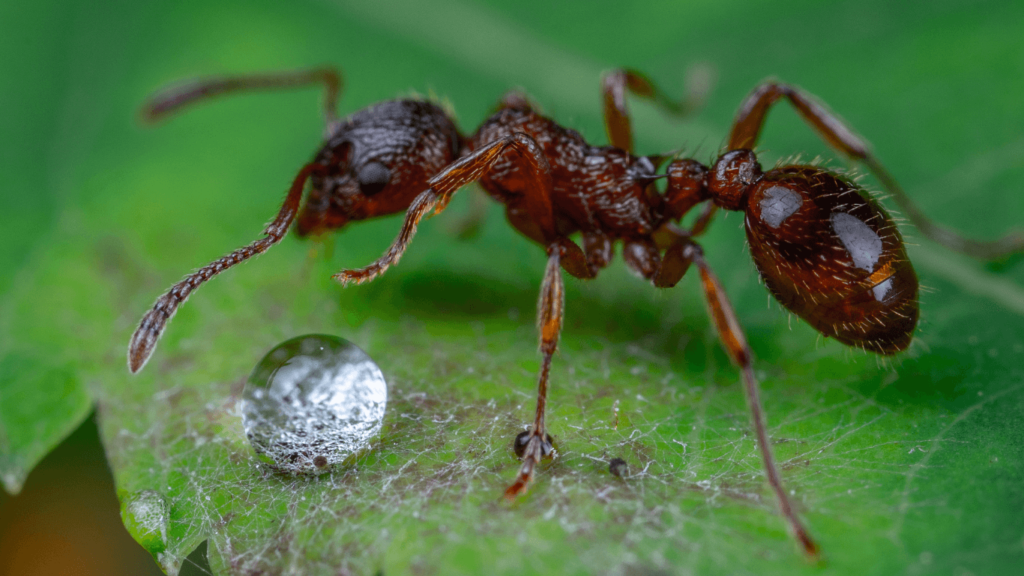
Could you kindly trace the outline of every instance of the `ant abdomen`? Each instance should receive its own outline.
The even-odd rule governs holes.
[[[811,166],[787,166],[768,171],[750,189],[746,204],[746,230],[752,256],[765,284],[781,304],[805,320],[823,334],[846,344],[885,354],[893,354],[905,349],[911,341],[918,317],[918,283],[898,229],[888,214],[855,184],[833,173]]]

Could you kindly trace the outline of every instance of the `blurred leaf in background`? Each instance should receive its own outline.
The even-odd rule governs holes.
[[[213,572],[494,573],[999,573],[1024,561],[1024,430],[1019,421],[1024,402],[1024,268],[1018,260],[991,266],[954,255],[906,230],[923,285],[922,324],[912,351],[889,363],[825,340],[766,301],[745,249],[738,215],[721,217],[706,238],[706,250],[736,306],[754,349],[771,431],[786,483],[829,560],[824,568],[807,565],[796,551],[766,487],[735,371],[714,338],[692,277],[672,291],[656,292],[615,265],[594,282],[568,282],[566,327],[553,375],[549,422],[562,456],[543,469],[527,497],[509,507],[498,498],[517,467],[509,445],[532,411],[537,358],[533,316],[544,253],[512,231],[494,206],[480,237],[460,243],[451,230],[475,189],[465,189],[446,214],[427,222],[399,267],[368,286],[341,289],[330,273],[373,260],[398,230],[396,218],[353,225],[319,245],[290,238],[257,260],[222,275],[184,305],[143,374],[132,378],[123,365],[127,337],[151,301],[181,275],[254,238],[321,137],[319,95],[312,90],[223,99],[146,131],[136,126],[134,112],[146,95],[169,81],[206,74],[338,65],[347,76],[343,112],[409,93],[438,94],[453,104],[464,132],[473,131],[504,90],[523,86],[560,122],[603,143],[598,91],[601,70],[626,65],[644,70],[671,93],[682,94],[685,71],[697,63],[712,67],[719,78],[706,109],[686,121],[667,120],[642,103],[633,106],[639,152],[678,150],[709,161],[724,141],[736,105],[763,78],[774,75],[817,94],[875,146],[877,154],[930,216],[974,236],[990,238],[1022,224],[1024,161],[1024,6],[1014,2],[777,2],[769,6],[736,2],[447,3],[442,7],[407,0],[322,2],[73,3],[4,6],[3,110],[4,223],[0,231],[0,467],[7,489],[15,491],[29,469],[97,404],[100,431],[123,504],[154,497],[166,510],[165,538],[136,534],[168,572],[207,538]],[[284,340],[310,331],[338,334],[368,350],[389,378],[391,402],[380,441],[356,462],[315,479],[291,479],[259,471],[241,429],[237,402],[246,376],[265,351]],[[764,164],[795,153],[836,157],[785,107],[773,113],[762,143]],[[629,470],[621,480],[607,472],[611,458],[624,458]]]

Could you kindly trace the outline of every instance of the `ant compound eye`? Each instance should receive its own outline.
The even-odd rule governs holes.
[[[370,162],[361,168],[358,172],[357,177],[362,193],[367,196],[371,196],[379,193],[388,184],[390,177],[390,170],[382,164],[378,162]]]

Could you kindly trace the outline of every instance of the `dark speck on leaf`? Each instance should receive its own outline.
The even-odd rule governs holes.
[[[619,458],[614,458],[609,461],[609,472],[613,475],[620,478],[626,473],[628,472],[628,465],[623,459]]]
[[[322,468],[327,465],[327,461],[326,457],[322,455],[317,455],[313,461],[314,465],[318,468]]]

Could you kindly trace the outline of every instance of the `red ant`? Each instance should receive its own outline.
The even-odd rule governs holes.
[[[410,99],[382,102],[339,120],[335,112],[343,81],[333,68],[307,71],[204,79],[157,94],[144,109],[146,119],[157,120],[188,105],[228,92],[321,84],[325,88],[326,142],[313,159],[299,170],[276,218],[265,228],[264,237],[190,274],[159,298],[133,334],[128,351],[128,369],[137,373],[150,357],[168,321],[195,288],[222,271],[264,251],[282,239],[294,220],[298,236],[319,234],[354,221],[406,211],[406,217],[398,237],[382,257],[365,268],[341,271],[333,277],[343,284],[369,282],[398,262],[425,214],[442,211],[457,190],[474,181],[505,207],[508,220],[516,229],[545,248],[548,258],[538,305],[541,363],[535,419],[530,431],[514,442],[523,464],[505,496],[512,498],[524,492],[539,461],[553,451],[544,421],[550,363],[557,346],[564,315],[562,269],[577,278],[592,278],[611,261],[614,241],[622,241],[626,265],[661,289],[675,286],[691,265],[697,267],[711,317],[726,351],[740,371],[767,479],[798,542],[809,557],[819,549],[798,517],[783,486],[771,450],[749,348],[732,307],[697,241],[719,207],[744,212],[747,241],[761,278],[778,301],[827,337],[886,356],[907,349],[918,321],[918,281],[894,221],[860,186],[837,172],[810,165],[782,165],[764,172],[753,151],[768,111],[779,99],[786,99],[827,143],[853,160],[863,163],[925,235],[952,249],[987,260],[1024,249],[1024,237],[1015,234],[994,242],[973,242],[928,221],[864,144],[837,116],[801,89],[771,80],[760,85],[741,103],[725,150],[709,167],[691,159],[672,159],[663,174],[656,172],[666,156],[634,156],[626,93],[651,100],[667,111],[677,113],[693,106],[673,102],[640,73],[625,69],[606,74],[602,83],[605,123],[611,146],[591,147],[579,134],[536,112],[524,95],[510,92],[471,137],[462,136],[446,111],[428,101]],[[692,227],[684,229],[675,224],[699,204],[704,204]],[[665,193],[659,193],[652,182],[667,177]],[[299,210],[307,180],[311,182],[305,205]],[[570,236],[579,232],[582,248]]]

